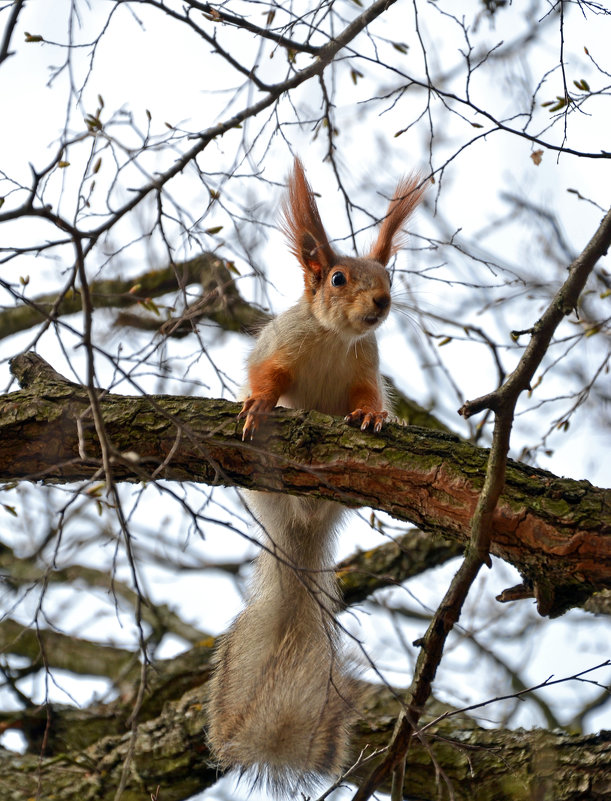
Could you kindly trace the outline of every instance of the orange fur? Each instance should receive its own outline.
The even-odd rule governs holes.
[[[337,257],[329,243],[328,238],[321,220],[313,192],[306,178],[301,161],[296,157],[293,172],[289,183],[287,200],[283,208],[283,227],[288,239],[291,251],[296,256],[303,268],[306,290],[309,294],[316,294],[322,275],[336,262]]]
[[[350,389],[350,404],[351,408],[366,408],[376,410],[383,410],[383,401],[379,387],[377,376],[373,375],[369,376],[363,375],[359,379]]]
[[[287,363],[287,356],[281,351],[277,351],[273,356],[262,361],[252,363],[249,369],[250,395],[245,401],[238,418],[246,418],[242,436],[243,440],[252,439],[254,436],[259,424],[264,418],[276,405],[280,396],[290,387],[292,380],[292,375]]]
[[[274,356],[263,361],[251,365],[249,371],[249,379],[252,396],[268,398],[275,406],[279,397],[289,388],[292,378],[287,357],[282,351],[278,351]]]
[[[422,199],[426,186],[420,175],[417,174],[403,178],[398,184],[390,204],[386,217],[382,220],[376,241],[370,250],[369,257],[386,266],[392,255],[398,251],[402,245],[401,236],[397,237],[398,231]]]
[[[353,385],[350,390],[350,407],[352,411],[345,417],[346,421],[360,423],[363,430],[370,427],[376,432],[380,431],[388,414],[384,409],[384,401],[381,394],[378,376],[362,374],[358,382]]]

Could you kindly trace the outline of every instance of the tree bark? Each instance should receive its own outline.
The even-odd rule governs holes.
[[[341,421],[313,412],[278,410],[269,419],[256,443],[242,443],[236,405],[222,400],[171,396],[121,396],[100,391],[99,400],[113,454],[113,473],[117,480],[163,479],[230,485],[332,498],[350,506],[368,505],[385,511],[424,530],[467,545],[469,526],[485,470],[487,452],[443,432],[389,424],[380,436],[349,428]],[[526,579],[520,598],[534,593],[540,613],[553,616],[582,603],[595,592],[611,586],[611,492],[511,461],[507,473],[507,485],[494,516],[493,554],[514,564]],[[25,389],[0,397],[0,479],[63,482],[89,480],[100,474],[100,452],[90,414],[86,389],[61,377],[35,353],[16,356],[11,367]]]

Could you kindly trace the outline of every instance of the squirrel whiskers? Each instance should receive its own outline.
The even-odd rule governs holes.
[[[208,740],[222,768],[238,767],[279,794],[296,796],[297,790],[312,787],[324,778],[339,775],[348,758],[349,726],[355,714],[356,688],[341,647],[336,617],[340,603],[333,569],[335,536],[345,509],[335,502],[255,491],[248,495],[263,531],[265,545],[257,559],[248,603],[219,644],[216,669],[210,684]],[[284,227],[291,250],[303,268],[305,291],[299,302],[263,328],[248,361],[248,394],[239,417],[244,420],[243,440],[263,437],[263,421],[276,405],[340,415],[348,422],[379,432],[387,416],[387,401],[380,373],[375,329],[387,318],[391,303],[388,261],[400,246],[400,229],[420,200],[425,187],[417,176],[400,181],[367,258],[339,256],[330,244],[300,161],[296,158],[284,210]]]

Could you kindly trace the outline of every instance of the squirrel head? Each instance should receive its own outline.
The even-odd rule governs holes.
[[[288,186],[288,194],[283,209],[283,226],[291,249],[303,268],[305,287],[304,295],[321,325],[351,339],[358,338],[373,330],[387,318],[391,306],[390,279],[386,266],[394,253],[402,246],[400,229],[421,199],[425,187],[420,177],[415,175],[402,179],[398,184],[385,216],[380,224],[377,237],[367,256],[358,258],[341,256],[331,247],[319,214],[313,191],[307,181],[301,161],[296,158]]]

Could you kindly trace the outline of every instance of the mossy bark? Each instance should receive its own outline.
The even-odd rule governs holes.
[[[168,396],[123,396],[100,392],[99,401],[112,451],[112,467],[114,480],[150,480],[154,478],[239,486],[331,498],[351,506],[365,505],[380,509],[423,530],[464,545],[468,543],[471,520],[484,475],[488,453],[447,433],[389,424],[379,436],[347,427],[342,421],[313,412],[278,410],[267,421],[254,444],[241,442],[236,404],[214,399]],[[553,616],[585,601],[590,595],[611,585],[611,491],[510,461],[503,495],[494,514],[491,553],[515,565],[533,589],[541,613]],[[85,389],[62,378],[34,353],[15,358],[12,367],[25,389],[0,397],[0,480],[82,481],[99,473],[100,451]]]

